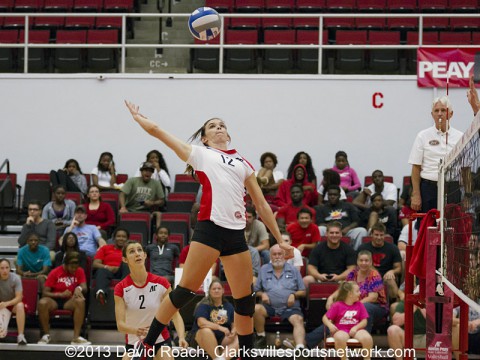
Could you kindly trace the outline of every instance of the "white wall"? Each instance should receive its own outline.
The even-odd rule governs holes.
[[[390,77],[374,79],[370,77],[263,77],[240,78],[228,77],[175,75],[175,77],[137,78],[114,77],[101,81],[95,78],[55,77],[26,78],[13,76],[0,78],[0,96],[2,103],[0,110],[0,161],[6,158],[10,160],[12,172],[18,173],[20,185],[24,184],[25,174],[29,172],[45,172],[62,167],[68,158],[77,158],[84,172],[89,172],[95,166],[102,151],[111,151],[114,155],[118,171],[132,175],[149,150],[157,148],[164,154],[172,175],[183,172],[184,166],[165,146],[145,133],[131,118],[123,104],[123,99],[129,99],[141,105],[141,111],[181,138],[186,139],[210,117],[218,116],[226,121],[233,140],[231,145],[236,148],[258,168],[260,154],[265,151],[275,152],[279,159],[278,168],[285,172],[295,153],[303,149],[312,156],[318,178],[323,168],[332,167],[336,150],[345,150],[349,156],[350,163],[362,179],[377,168],[394,177],[397,186],[401,186],[401,178],[411,172],[407,160],[416,132],[431,125],[430,107],[435,91],[431,89],[418,89],[414,77]],[[464,132],[473,117],[465,95],[466,89],[449,90],[455,113],[453,119],[454,126]],[[372,106],[372,95],[377,92],[383,93],[383,107],[376,109]],[[439,89],[438,94],[445,95],[445,90]]]

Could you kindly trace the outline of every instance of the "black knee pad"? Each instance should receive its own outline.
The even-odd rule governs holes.
[[[178,285],[177,286],[174,290],[170,292],[169,296],[172,303],[177,309],[180,309],[191,301],[193,300],[196,295],[195,292],[192,291],[186,288],[185,288]]]
[[[234,308],[236,313],[243,316],[248,316],[253,317],[255,310],[255,293],[252,288],[252,292],[251,294],[246,296],[239,299],[234,299]]]

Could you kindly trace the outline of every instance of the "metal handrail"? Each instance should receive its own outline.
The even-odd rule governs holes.
[[[4,200],[5,194],[4,189],[5,189],[7,185],[11,184],[10,173],[10,167],[9,160],[7,159],[6,158],[0,167],[0,174],[5,166],[7,167],[6,175],[7,174],[5,179],[3,183],[0,187],[0,207],[1,211],[0,216],[0,231],[4,232],[5,225],[4,221],[5,213],[4,203],[5,199]]]
[[[422,45],[423,31],[423,19],[428,18],[480,18],[480,13],[388,13],[323,13],[319,14],[309,13],[221,13],[222,28],[225,28],[225,19],[232,18],[318,18],[319,24],[319,39],[318,44],[302,45],[295,44],[287,45],[256,44],[252,45],[236,44],[224,44],[224,30],[220,34],[220,44],[214,44],[130,44],[126,44],[126,18],[188,18],[191,14],[175,13],[2,13],[2,17],[25,17],[25,38],[23,43],[9,44],[0,44],[0,48],[24,48],[24,73],[28,73],[28,49],[33,48],[114,48],[121,50],[120,72],[125,74],[126,49],[141,48],[152,48],[156,49],[163,48],[187,48],[191,49],[202,48],[219,49],[219,73],[223,73],[223,57],[224,49],[246,48],[253,49],[285,48],[290,49],[319,49],[318,68],[320,74],[322,67],[322,50],[328,49],[415,49],[421,46],[432,48],[454,48],[459,46],[453,45]],[[418,18],[419,37],[417,45],[330,45],[322,44],[323,34],[323,24],[326,18]],[[122,17],[121,40],[120,44],[28,44],[30,17]],[[462,45],[462,48],[478,48],[480,45]]]

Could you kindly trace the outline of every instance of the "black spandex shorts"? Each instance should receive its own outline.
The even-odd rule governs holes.
[[[203,244],[220,251],[220,256],[227,256],[248,251],[248,248],[245,237],[244,230],[236,230],[224,228],[215,224],[211,221],[199,221],[196,225],[192,238],[192,240]]]

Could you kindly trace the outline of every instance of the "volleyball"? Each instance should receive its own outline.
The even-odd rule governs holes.
[[[188,22],[189,29],[192,35],[197,39],[204,41],[210,40],[216,37],[220,32],[221,25],[221,21],[220,16],[217,11],[211,8],[207,7],[200,7],[193,12],[190,16]]]

